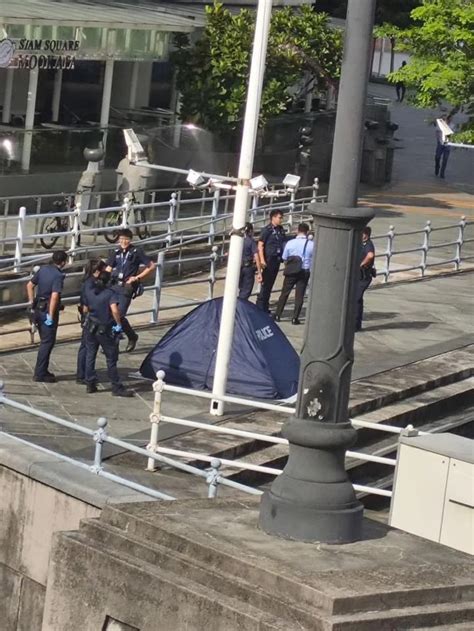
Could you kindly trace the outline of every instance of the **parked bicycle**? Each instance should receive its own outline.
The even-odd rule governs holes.
[[[139,239],[144,239],[151,236],[151,230],[147,223],[147,218],[145,209],[139,207],[135,207],[136,199],[132,195],[130,209],[127,213],[133,213],[134,219],[132,223],[140,225],[135,225],[135,230],[136,234]],[[110,232],[104,232],[104,238],[110,243],[116,243],[118,236],[118,232],[122,226],[123,218],[123,211],[119,208],[118,210],[110,211],[105,214],[103,224],[104,228],[113,228]],[[129,222],[129,217],[127,217],[127,225]]]
[[[53,216],[45,216],[41,222],[40,231],[41,235],[52,235],[40,237],[41,245],[46,249],[52,249],[59,239],[61,233],[67,232],[72,229],[72,222],[70,216]],[[60,200],[54,201],[52,205],[53,207],[52,213],[72,212],[75,207],[74,198],[71,196],[67,196]]]

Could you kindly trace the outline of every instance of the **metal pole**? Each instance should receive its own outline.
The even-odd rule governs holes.
[[[164,390],[165,382],[165,372],[161,370],[156,373],[157,380],[153,383],[154,397],[154,406],[153,411],[150,415],[151,429],[150,442],[147,446],[147,450],[156,453],[158,445],[158,434],[161,410],[162,394]],[[154,472],[157,468],[157,461],[153,458],[148,458],[146,470]]]
[[[28,173],[30,166],[34,123],[36,102],[39,72],[37,67],[29,71],[29,80],[27,102],[25,121],[25,129],[22,153],[22,170]]]
[[[105,63],[105,67],[103,88],[101,109],[100,122],[100,127],[103,128],[107,127],[109,122],[110,108],[112,88],[114,65],[114,59],[107,59]]]
[[[15,247],[14,264],[14,272],[17,273],[21,271],[21,266],[23,246],[24,232],[24,227],[26,216],[26,207],[22,206],[19,210],[19,213],[17,223],[17,234]]]
[[[15,72],[14,68],[7,68],[6,73],[5,87],[4,94],[3,102],[2,119],[2,124],[9,124],[11,117],[11,106],[13,89],[14,73]]]
[[[349,0],[347,12],[343,64],[339,93],[328,197],[329,205],[347,208],[356,207],[360,174],[369,69],[375,5],[375,0]]]
[[[136,102],[139,74],[140,64],[139,60],[132,63],[132,69],[130,86],[129,90],[129,108],[133,110],[136,106]]]
[[[60,69],[56,71],[54,78],[53,94],[52,101],[52,122],[56,122],[59,120],[60,106],[61,94],[63,75],[63,71],[64,70]]]
[[[289,440],[289,457],[283,473],[274,481],[270,490],[263,495],[260,510],[260,527],[268,533],[295,540],[345,544],[361,537],[363,507],[357,499],[345,469],[345,452],[356,440],[356,432],[349,422],[348,407],[352,365],[355,322],[355,301],[359,275],[361,232],[374,214],[371,209],[343,208],[345,204],[355,205],[357,198],[365,98],[366,94],[375,0],[349,0],[346,24],[346,38],[341,82],[344,87],[339,98],[330,186],[332,205],[312,204],[317,246],[311,273],[311,283],[295,417],[289,418],[281,434]],[[358,60],[354,69],[353,59]]]
[[[228,262],[214,375],[213,394],[221,398],[225,393],[232,345],[240,270],[243,246],[244,226],[246,221],[249,198],[249,181],[252,175],[262,89],[265,67],[266,52],[271,20],[272,0],[259,0],[258,7],[245,115],[233,217],[233,227],[231,235]],[[224,410],[223,401],[212,400],[210,414],[222,415]]]

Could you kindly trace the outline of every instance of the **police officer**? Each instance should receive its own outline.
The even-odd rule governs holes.
[[[34,374],[34,381],[38,382],[53,383],[57,381],[55,375],[48,370],[50,357],[56,338],[61,306],[60,300],[64,281],[64,275],[62,271],[67,261],[67,254],[61,250],[53,253],[51,262],[47,265],[41,267],[27,284],[27,292],[29,304],[29,311],[39,332],[40,342]]]
[[[88,288],[92,288],[96,280],[94,273],[104,271],[106,267],[105,261],[98,259],[90,259],[85,266],[83,282],[81,288],[80,299],[78,307],[82,329],[82,334],[80,346],[78,350],[76,376],[76,383],[85,384],[86,350],[86,332],[84,326],[86,318],[86,311],[84,308],[85,293]]]
[[[107,271],[112,272],[112,280],[116,285],[116,290],[120,299],[119,306],[122,319],[123,331],[129,340],[125,352],[130,352],[135,349],[138,337],[126,317],[132,299],[143,289],[141,281],[153,271],[155,265],[142,249],[135,247],[132,243],[132,232],[128,229],[123,229],[118,232],[118,239],[119,247],[107,258]]]
[[[253,226],[250,222],[246,222],[244,230],[244,237],[243,250],[239,283],[239,293],[238,298],[248,300],[252,292],[255,278],[255,271],[257,271],[257,283],[262,281],[260,261],[257,246],[253,237]]]
[[[374,265],[375,257],[375,249],[373,243],[370,238],[371,236],[371,228],[367,226],[364,229],[362,235],[362,244],[360,268],[360,276],[357,290],[356,319],[355,331],[359,331],[362,329],[363,313],[363,309],[364,305],[363,300],[364,294],[376,273]]]
[[[117,367],[119,349],[117,336],[122,332],[121,317],[119,306],[120,296],[109,286],[110,272],[103,270],[98,265],[92,275],[94,280],[93,284],[88,283],[83,292],[83,309],[86,315],[84,324],[86,355],[85,378],[87,389],[87,393],[92,394],[97,392],[97,378],[95,368],[95,363],[98,350],[100,346],[105,354],[109,379],[112,384],[112,395],[123,397],[133,397],[133,392],[126,390],[120,380]]]
[[[282,226],[283,214],[281,210],[274,209],[270,213],[270,223],[262,229],[258,241],[258,251],[262,273],[262,285],[256,303],[259,308],[269,313],[269,303],[272,291],[279,269],[286,239],[284,230]]]

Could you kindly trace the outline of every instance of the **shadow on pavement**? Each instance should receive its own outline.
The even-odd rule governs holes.
[[[425,329],[435,323],[432,321],[415,321],[411,322],[393,322],[384,324],[380,324],[366,327],[363,328],[363,331],[372,331],[395,329]]]

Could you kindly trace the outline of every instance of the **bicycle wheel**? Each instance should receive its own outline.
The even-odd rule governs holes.
[[[142,225],[136,226],[136,232],[139,239],[143,239],[147,238],[151,236],[151,230],[149,226],[146,222],[147,222],[146,214],[143,209],[135,210],[135,218],[137,223]]]
[[[104,219],[104,228],[114,228],[109,232],[104,232],[104,237],[108,243],[116,243],[118,236],[118,229],[121,224],[121,213],[115,211],[111,211],[106,213]]]
[[[45,217],[41,223],[40,229],[40,233],[44,235],[49,234],[54,235],[54,233],[60,232],[60,226],[59,228],[57,217]],[[41,245],[46,249],[51,249],[55,245],[59,238],[58,236],[44,236],[40,238]]]

